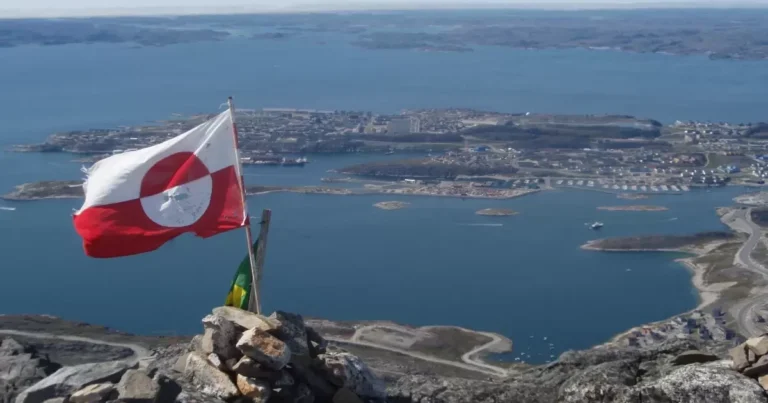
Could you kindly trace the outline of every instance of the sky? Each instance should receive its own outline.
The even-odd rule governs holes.
[[[101,15],[142,15],[252,13],[378,10],[407,9],[495,8],[591,9],[608,8],[635,8],[704,7],[768,7],[768,0],[672,0],[668,1],[656,0],[21,0],[0,0],[0,17],[53,17]]]

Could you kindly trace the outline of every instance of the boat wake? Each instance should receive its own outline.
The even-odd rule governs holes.
[[[460,225],[469,226],[473,226],[492,227],[500,227],[504,225],[501,223],[470,223],[468,224],[462,224]]]
[[[14,207],[8,207],[0,206],[0,210],[10,211],[14,211],[17,209]]]

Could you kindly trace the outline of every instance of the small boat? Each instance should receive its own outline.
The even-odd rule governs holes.
[[[590,229],[597,230],[603,227],[605,225],[601,222],[595,222],[590,225]]]
[[[394,153],[395,152],[391,150],[387,152],[386,151],[385,155],[393,155]]]

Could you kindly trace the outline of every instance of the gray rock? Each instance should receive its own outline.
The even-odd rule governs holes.
[[[86,386],[83,388],[75,392],[69,397],[68,401],[74,403],[96,403],[106,399],[115,389],[115,385],[112,383],[100,383]]]
[[[26,347],[15,340],[11,338],[6,338],[0,341],[0,357],[4,357],[17,355],[31,352],[26,348]]]
[[[236,378],[236,384],[238,389],[243,396],[249,398],[255,403],[259,403],[266,402],[269,398],[271,394],[271,389],[268,381],[251,378],[238,374]]]
[[[90,384],[110,382],[114,383],[118,382],[124,373],[129,369],[137,365],[129,364],[123,361],[111,361],[99,363],[84,364],[62,368],[19,394],[16,399],[16,403],[38,403],[50,398],[66,396]]]
[[[364,403],[361,398],[353,392],[346,388],[340,388],[333,397],[332,403]]]
[[[717,361],[718,357],[712,354],[706,353],[696,350],[692,350],[681,353],[672,360],[672,365],[686,365],[694,363],[704,363],[708,362]]]
[[[751,365],[748,357],[746,343],[744,343],[729,350],[729,355],[733,363],[732,366],[734,370],[738,371],[742,371]]]
[[[763,389],[753,380],[728,369],[718,368],[696,365],[687,365],[673,371],[670,375],[650,383],[633,388],[632,392],[623,400],[617,400],[617,403],[631,403],[638,402],[659,403],[666,402],[682,403],[686,402],[727,403],[766,403]]]
[[[293,377],[290,373],[285,370],[278,373],[279,375],[275,378],[274,382],[274,386],[278,388],[289,387],[294,385],[295,381]]]
[[[173,402],[182,391],[181,386],[173,379],[160,373],[156,373],[153,378],[154,383],[158,385],[159,389],[155,401],[158,403]]]
[[[57,397],[59,398],[54,398],[45,400],[43,403],[67,403],[68,401],[68,399],[64,397]]]
[[[301,383],[302,384],[295,385],[291,390],[293,399],[292,400],[293,403],[312,403],[315,401],[315,397],[309,387],[305,384]]]
[[[242,332],[243,331],[255,328],[270,332],[275,331],[280,327],[280,323],[264,316],[247,311],[232,307],[224,306],[213,308],[213,315],[218,316],[229,321]]]
[[[366,398],[379,399],[385,399],[387,395],[385,385],[370,369],[360,358],[351,354],[344,352],[334,352],[326,354],[320,356],[319,370],[324,374],[326,378],[339,387],[346,387],[359,396]]]
[[[214,353],[210,353],[207,357],[209,363],[219,369],[223,371],[226,371],[226,367],[224,363],[218,355]]]
[[[321,354],[323,354],[327,352],[328,341],[323,338],[317,331],[312,328],[307,326],[306,328],[307,338],[307,342],[309,349],[311,358],[314,358]]]
[[[756,363],[758,358],[756,354],[750,349],[746,349],[747,351],[747,359],[750,364]]]
[[[175,371],[179,373],[184,373],[185,371],[186,364],[188,357],[188,356],[193,353],[187,353],[185,354],[180,356],[172,368]]]
[[[743,371],[743,375],[751,377],[756,378],[760,376],[768,374],[768,356],[762,356],[758,361],[747,368]]]
[[[60,368],[60,365],[52,363],[48,360],[44,358],[40,358],[34,348],[23,345],[10,338],[6,338],[0,342],[0,402],[12,402],[20,392],[33,385]]]
[[[253,359],[269,369],[278,370],[282,369],[289,361],[291,357],[291,351],[286,343],[266,332],[259,329],[251,329],[243,333],[236,346],[243,354]]]
[[[144,372],[139,370],[130,370],[125,373],[116,387],[120,401],[134,403],[150,403],[154,402],[159,393],[160,389],[159,385]]]
[[[185,378],[199,389],[204,394],[212,396],[223,400],[227,400],[236,397],[239,393],[236,387],[229,378],[229,376],[210,364],[205,357],[203,357],[196,353],[192,353],[188,357],[185,369]]]
[[[762,336],[751,338],[746,341],[747,347],[751,350],[758,356],[762,356],[768,354],[768,335],[762,335]]]
[[[275,321],[280,324],[279,328],[272,332],[281,340],[287,343],[293,355],[309,355],[308,338],[305,324],[301,315],[280,311],[275,311],[268,319]]]
[[[569,403],[594,402],[600,401],[611,402],[626,394],[630,387],[636,384],[639,366],[635,360],[623,360],[621,361],[607,362],[590,367],[572,377],[562,385],[559,394],[558,402]]]
[[[225,360],[233,358],[238,358],[242,355],[235,347],[239,332],[236,329],[233,323],[219,316],[213,315],[208,315],[203,320],[205,331],[201,343],[201,349],[206,355],[214,353],[221,357]]]
[[[235,373],[243,375],[247,377],[256,378],[270,378],[274,376],[275,372],[271,370],[267,369],[263,367],[256,361],[249,357],[242,357],[232,368]]]

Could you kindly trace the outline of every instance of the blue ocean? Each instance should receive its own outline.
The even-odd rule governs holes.
[[[657,196],[651,201],[670,210],[656,213],[597,211],[596,206],[628,203],[608,194],[582,191],[552,191],[504,201],[420,197],[304,195],[276,193],[249,198],[251,211],[274,210],[262,289],[265,308],[300,312],[305,315],[343,320],[388,320],[415,325],[455,325],[502,333],[514,340],[516,353],[527,351],[540,363],[567,349],[586,348],[632,326],[663,319],[697,306],[688,271],[673,261],[679,255],[658,253],[611,254],[583,251],[578,246],[598,236],[583,224],[597,220],[607,223],[599,236],[669,233],[680,234],[724,228],[713,211],[744,190],[732,188],[709,192],[693,191],[681,196]],[[137,124],[170,117],[174,113],[215,112],[230,94],[244,108],[287,107],[395,112],[404,108],[465,107],[508,112],[622,113],[668,121],[693,119],[742,122],[768,120],[768,62],[711,61],[703,57],[629,54],[609,51],[478,49],[471,53],[435,53],[400,50],[366,50],[355,47],[339,36],[319,42],[300,38],[278,41],[235,40],[146,48],[118,45],[27,46],[0,50],[0,145],[39,142],[55,131]],[[238,230],[207,240],[182,237],[147,255],[101,261],[85,257],[71,223],[71,212],[80,206],[80,200],[50,200],[0,204],[17,210],[0,210],[0,313],[46,313],[144,334],[192,334],[200,331],[200,317],[223,301],[235,268],[246,252],[244,234]],[[0,193],[10,191],[16,184],[47,179],[79,179],[82,175],[72,155],[20,153],[0,153]],[[392,155],[311,156],[306,168],[246,168],[246,181],[253,184],[317,185],[328,170]],[[473,212],[486,207],[508,207],[521,213],[512,217],[480,217]],[[386,212],[371,206],[386,199],[411,202],[407,209]]]

